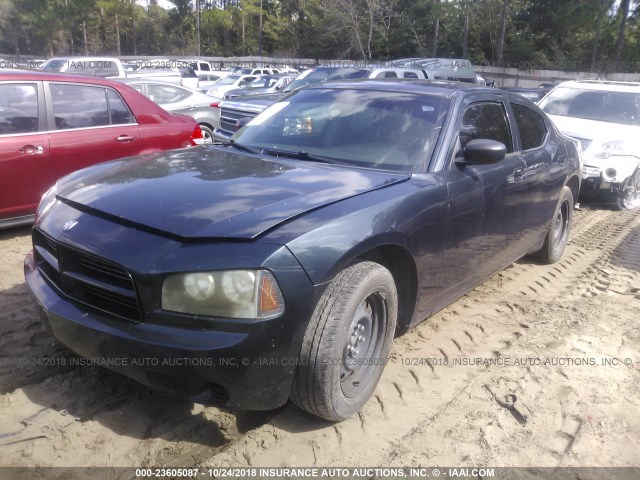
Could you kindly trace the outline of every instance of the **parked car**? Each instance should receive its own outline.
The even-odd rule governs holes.
[[[265,94],[276,93],[282,90],[292,82],[297,77],[294,75],[286,75],[282,76],[263,76],[256,79],[244,88],[235,89],[231,90],[224,94],[224,99],[256,95],[261,95]]]
[[[225,142],[245,124],[269,106],[291,92],[309,85],[313,85],[333,80],[367,78],[374,74],[371,69],[361,68],[320,67],[304,71],[292,82],[278,93],[253,96],[249,98],[238,98],[221,101],[219,106],[221,110],[220,119],[220,127],[214,130],[214,140]]]
[[[0,72],[0,227],[31,223],[41,196],[60,177],[86,166],[123,157],[189,146],[202,142],[202,134],[196,122],[191,118],[170,114],[131,88],[114,81],[70,75],[23,71]]]
[[[273,75],[274,73],[272,69],[264,67],[265,68],[243,68],[237,71],[237,74],[242,75]]]
[[[180,61],[184,65],[188,66],[193,69],[195,73],[199,76],[203,74],[208,74],[212,71],[211,64],[207,61],[196,59],[185,59]]]
[[[207,74],[202,74],[198,75],[199,82],[198,87],[202,93],[206,93],[209,89],[213,87],[218,80],[224,77],[220,75],[213,73],[209,73]],[[226,76],[228,75],[223,75]]]
[[[229,91],[234,89],[246,87],[258,77],[255,75],[243,75],[233,74],[219,79],[210,89],[206,91],[206,94],[219,100],[223,98],[224,94]]]
[[[199,79],[193,69],[189,67],[157,68],[143,66],[134,72],[128,73],[126,78],[141,78],[157,80],[175,84],[191,88],[195,90],[199,89]]]
[[[479,78],[475,71],[471,62],[465,59],[437,58],[405,58],[407,59],[396,60],[393,62],[406,68],[420,69],[423,70],[428,79],[454,81],[466,83],[473,83],[485,85],[484,79]]]
[[[558,262],[567,243],[575,200],[580,184],[578,149],[574,141],[561,135],[540,108],[516,95],[473,85],[398,81],[332,82],[299,90],[259,115],[227,145],[202,147],[96,166],[62,180],[42,199],[33,233],[34,250],[25,259],[26,280],[56,338],[83,357],[104,359],[104,364],[149,385],[244,409],[272,409],[292,399],[299,407],[327,420],[341,421],[356,413],[372,395],[381,376],[395,332],[410,328],[522,256],[534,252],[542,262]]]
[[[640,206],[640,83],[600,81],[570,81],[561,84],[553,89],[540,103],[541,108],[547,113],[562,132],[578,140],[584,151],[583,183],[581,194],[587,197],[601,196],[610,201],[619,209],[632,209]]]
[[[165,109],[173,113],[188,115],[196,120],[201,128],[203,136],[203,143],[211,143],[213,139],[213,129],[219,126],[220,118],[220,111],[216,104],[212,103],[212,98],[198,91],[164,82],[144,79],[127,79],[121,81],[135,89]]]
[[[70,73],[107,78],[126,78],[127,74],[124,66],[120,60],[116,58],[106,57],[58,57],[47,60],[42,66],[42,70],[48,72]]]
[[[542,98],[550,92],[553,87],[557,85],[552,83],[541,83],[537,88],[515,87],[503,87],[503,89],[511,92],[519,94],[523,96],[529,100],[535,103],[539,102]]]

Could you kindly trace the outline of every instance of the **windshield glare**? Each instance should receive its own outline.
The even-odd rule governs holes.
[[[251,121],[233,137],[236,142],[266,154],[278,155],[278,151],[319,157],[323,159],[357,166],[397,171],[410,172],[417,163],[429,157],[441,126],[447,107],[447,100],[439,97],[392,92],[340,89],[305,89],[270,107]]]
[[[230,85],[236,82],[240,77],[241,76],[234,75],[230,75],[223,78],[222,78],[215,83],[218,85]]]
[[[628,92],[619,92],[581,89],[566,87],[559,87],[554,90],[541,102],[540,107],[549,115],[572,117],[605,122],[632,125],[640,125],[640,94]]]
[[[288,85],[285,91],[287,92],[295,90],[306,85],[317,84],[330,80],[350,79],[361,78],[365,78],[372,72],[369,70],[363,70],[344,68],[331,68],[329,69],[320,69],[312,71],[304,76],[298,78]]]

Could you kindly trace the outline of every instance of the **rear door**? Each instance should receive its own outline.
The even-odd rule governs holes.
[[[548,223],[556,207],[557,191],[552,183],[548,181],[550,169],[555,156],[557,162],[565,163],[567,159],[564,146],[551,138],[549,128],[543,116],[533,108],[513,96],[510,100],[510,106],[519,136],[519,144],[518,148],[525,163],[525,172],[528,199],[523,226],[525,234],[522,236],[525,241],[523,248],[527,249],[530,245],[538,240],[541,233],[547,230]]]
[[[33,214],[42,195],[55,181],[50,166],[50,151],[46,123],[46,114],[42,82],[0,82],[0,220]]]
[[[111,87],[66,83],[44,82],[49,87],[47,101],[49,116],[51,159],[53,174],[57,178],[84,167],[106,161],[136,155],[143,149],[139,126],[133,114],[120,95]]]

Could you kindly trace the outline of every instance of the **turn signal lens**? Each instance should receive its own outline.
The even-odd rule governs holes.
[[[260,318],[277,316],[281,314],[284,310],[284,300],[281,292],[274,278],[270,272],[262,271],[260,277],[259,292],[258,315]]]

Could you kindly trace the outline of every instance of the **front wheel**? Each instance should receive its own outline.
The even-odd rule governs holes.
[[[331,283],[318,303],[305,334],[300,354],[300,362],[294,378],[291,397],[292,401],[301,408],[319,417],[332,421],[343,421],[359,411],[372,395],[388,360],[388,355],[396,327],[398,304],[395,282],[390,272],[379,264],[366,261],[351,266],[338,274]]]
[[[561,191],[560,199],[551,222],[542,248],[534,254],[537,259],[544,263],[550,264],[558,262],[561,258],[569,238],[570,229],[574,206],[574,201],[573,194],[570,188],[566,186]]]
[[[640,207],[640,167],[638,167],[630,178],[625,188],[617,200],[617,206],[619,210],[625,210]]]

